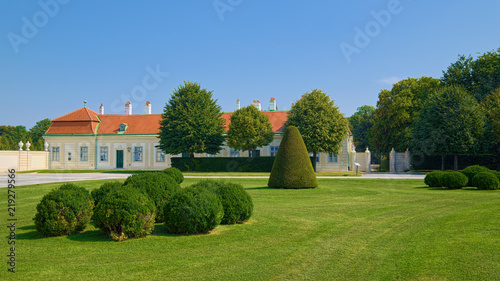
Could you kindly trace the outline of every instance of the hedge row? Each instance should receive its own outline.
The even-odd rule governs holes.
[[[430,187],[444,187],[450,189],[458,189],[467,186],[475,187],[478,189],[487,190],[500,189],[500,172],[492,171],[483,166],[474,165],[468,167],[461,172],[452,172],[434,171],[426,175],[424,182]]]

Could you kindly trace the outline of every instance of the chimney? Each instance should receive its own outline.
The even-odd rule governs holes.
[[[256,108],[260,111],[262,110],[261,105],[259,100],[255,101],[255,99],[252,104],[253,106],[258,107]]]
[[[274,97],[272,97],[270,101],[269,107],[269,111],[277,111],[277,106],[276,101]]]
[[[104,114],[104,106],[102,104],[102,102],[99,108],[99,114],[102,115]]]
[[[239,110],[241,108],[240,101],[241,100],[237,99],[236,104],[236,110]]]
[[[144,106],[144,114],[151,114],[151,103],[148,101],[147,101]]]
[[[125,105],[125,115],[132,115],[132,104],[128,101]]]

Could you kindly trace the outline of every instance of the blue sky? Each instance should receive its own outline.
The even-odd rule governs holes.
[[[23,125],[29,128],[43,118],[55,118],[82,107],[84,98],[88,101],[88,107],[96,111],[102,102],[106,113],[122,114],[125,101],[130,101],[136,114],[142,113],[144,102],[151,101],[153,113],[161,113],[173,90],[185,81],[194,81],[211,91],[224,112],[234,111],[236,99],[240,99],[243,107],[259,99],[266,109],[271,98],[275,96],[279,110],[289,110],[292,104],[306,92],[318,87],[328,93],[346,116],[352,115],[360,105],[376,105],[379,91],[404,78],[427,76],[440,78],[443,71],[462,54],[484,53],[499,48],[500,1],[419,1],[415,0],[337,1],[310,0],[305,1],[221,0],[178,1],[80,1],[72,0],[10,1],[2,0],[0,4],[0,125]]]

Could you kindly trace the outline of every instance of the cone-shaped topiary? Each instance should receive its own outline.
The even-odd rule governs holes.
[[[318,186],[316,176],[304,142],[298,129],[294,126],[289,126],[285,132],[277,154],[274,162],[268,184],[269,188],[301,189],[306,188],[315,188]]]

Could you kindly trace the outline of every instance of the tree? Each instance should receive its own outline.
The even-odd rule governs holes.
[[[165,106],[161,118],[160,124],[159,143],[158,147],[168,154],[190,153],[190,157],[194,157],[194,153],[204,153],[215,154],[219,152],[224,142],[223,132],[224,133],[225,120],[221,118],[222,115],[220,106],[212,98],[212,92],[201,88],[198,83],[188,82],[184,82],[184,85],[179,86],[173,93],[169,101]]]
[[[440,80],[429,77],[423,77],[419,78],[409,78],[394,84],[391,90],[382,90],[379,95],[379,100],[374,114],[375,118],[373,129],[373,143],[376,149],[381,152],[389,152],[393,148],[398,151],[403,151],[410,147],[413,140],[413,130],[421,111],[424,102],[432,92],[440,88]]]
[[[372,129],[374,122],[374,117],[375,107],[367,105],[357,108],[357,112],[352,115],[349,119],[349,126],[353,136],[354,143],[356,147],[356,152],[365,152],[366,148],[370,146],[370,142]]]
[[[32,142],[32,146],[31,150],[44,150],[44,143],[43,136],[51,124],[51,120],[47,118],[44,119],[39,121],[29,130],[29,138],[30,136]]]
[[[341,148],[342,142],[348,133],[347,125],[348,121],[335,105],[333,100],[320,90],[315,89],[310,92],[306,93],[302,98],[295,103],[290,112],[286,126],[296,126],[301,134],[308,151],[313,153],[313,158],[316,159],[317,152],[334,153],[338,154]]]
[[[492,94],[488,96],[482,104],[482,106],[486,115],[486,124],[484,140],[482,144],[486,151],[494,153],[497,155],[497,170],[500,170],[500,88],[497,88]]]
[[[446,86],[429,97],[422,110],[421,116],[415,128],[414,143],[414,149],[427,155],[442,155],[442,169],[444,169],[444,156],[450,155],[454,155],[454,169],[458,170],[458,155],[463,154],[472,154],[478,151],[477,143],[484,131],[484,115],[474,97],[461,86]]]
[[[4,126],[0,126],[0,136],[2,136],[2,140],[1,149],[4,150],[18,150],[18,144],[20,140],[25,144],[27,140],[26,138],[28,134],[25,127],[23,126],[8,126],[2,125]]]
[[[262,114],[255,106],[252,105],[244,107],[234,112],[231,117],[231,121],[228,127],[228,146],[238,150],[248,150],[249,154],[251,158],[251,152],[258,147],[266,146],[272,142],[274,134],[272,130],[272,126],[267,115]]]

